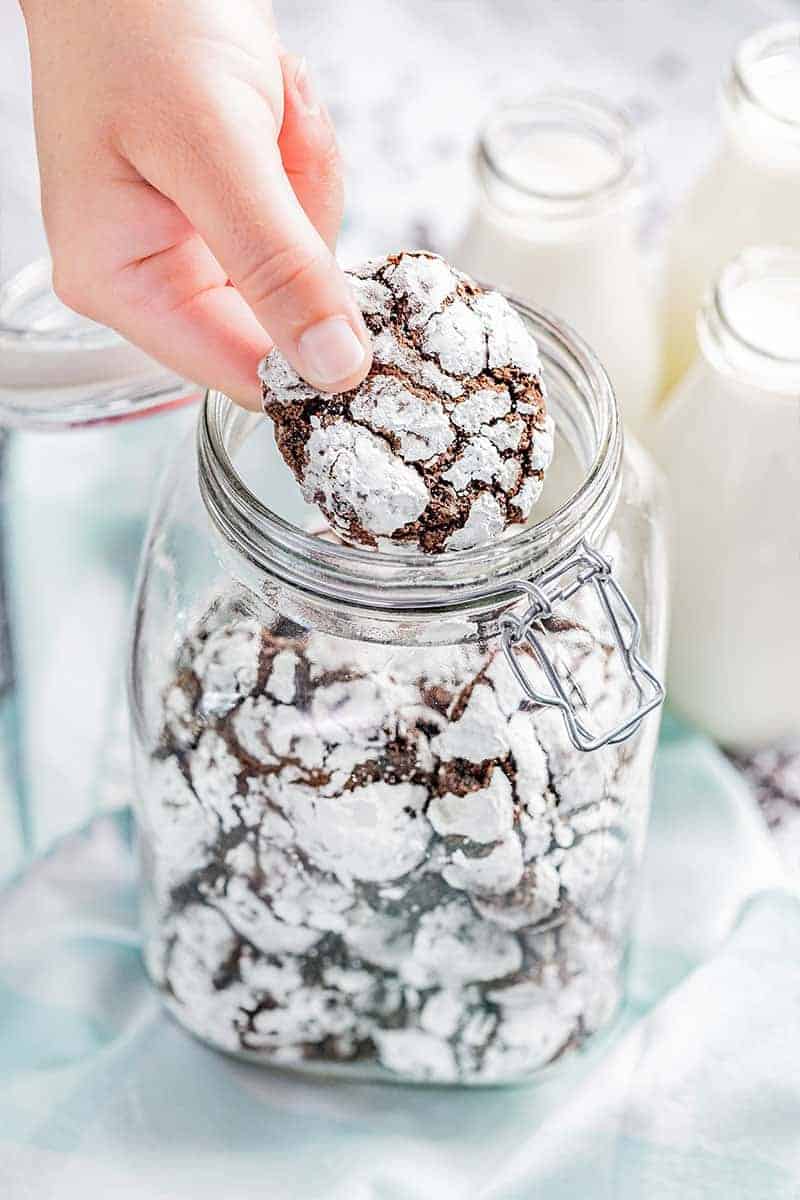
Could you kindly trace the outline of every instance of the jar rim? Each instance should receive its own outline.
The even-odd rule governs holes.
[[[740,98],[760,114],[767,116],[788,133],[800,135],[800,108],[795,116],[782,111],[769,102],[769,97],[758,85],[753,73],[770,60],[791,52],[797,59],[800,71],[800,21],[788,21],[770,25],[751,34],[738,45],[731,62],[729,76],[729,89],[735,98]]]
[[[489,609],[508,602],[509,584],[572,551],[583,538],[603,530],[616,504],[620,484],[623,434],[616,398],[607,373],[592,350],[574,331],[555,317],[509,298],[539,344],[548,392],[562,388],[565,378],[580,397],[580,411],[565,411],[562,431],[583,454],[584,475],[578,487],[551,514],[511,535],[479,547],[433,555],[418,551],[387,552],[325,541],[283,519],[253,494],[235,467],[232,456],[264,415],[246,412],[220,392],[208,390],[200,415],[197,444],[200,491],[212,522],[228,547],[253,570],[323,599],[384,612],[446,612]]]
[[[636,132],[626,115],[595,94],[578,90],[564,89],[545,91],[527,100],[501,104],[490,113],[480,130],[477,146],[478,165],[517,194],[555,215],[584,215],[587,210],[614,197],[643,174],[643,154]],[[504,163],[495,143],[498,135],[511,121],[549,128],[571,129],[604,145],[615,157],[614,169],[591,186],[562,189],[535,185],[512,170]]]
[[[53,290],[51,260],[42,257],[29,263],[0,287],[0,420],[8,427],[57,431],[114,423],[153,415],[198,401],[202,390],[181,378],[110,329],[80,316],[61,303]]]

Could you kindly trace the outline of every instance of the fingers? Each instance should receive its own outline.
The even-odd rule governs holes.
[[[221,391],[245,407],[258,412],[261,407],[261,391],[257,375],[258,363],[273,345],[243,297],[226,282],[225,275],[199,237],[126,268],[131,278],[116,280],[116,294],[128,293],[115,312],[114,328],[181,375]],[[146,297],[147,303],[137,304],[130,299],[134,294]]]
[[[276,340],[294,366],[318,388],[334,391],[356,385],[369,368],[370,341],[360,312],[332,253],[341,216],[341,178],[332,127],[297,59],[284,71],[268,0],[223,5],[185,0],[106,1],[64,0],[56,5],[26,3],[36,90],[36,114],[45,218],[53,254],[56,288],[68,305],[115,328],[188,377],[217,386],[249,405],[258,403],[257,362]]]
[[[45,172],[47,220],[59,295],[72,307],[112,327],[187,378],[221,389],[249,408],[260,406],[257,364],[275,340],[300,373],[322,390],[340,391],[359,383],[370,363],[369,338],[360,313],[331,252],[341,220],[343,191],[335,135],[329,118],[315,96],[303,62],[283,54],[283,120],[278,143],[271,108],[263,93],[241,84],[225,96],[189,93],[177,116],[162,104],[150,120],[138,115],[140,135],[124,155],[111,151],[99,180],[94,161],[83,170]],[[94,175],[91,188],[84,187],[85,175]]]
[[[80,228],[53,215],[51,223],[55,289],[65,303],[114,329],[184,377],[225,392],[245,407],[260,409],[260,390],[256,365],[272,344],[247,303],[228,283],[227,275],[187,220],[172,203],[140,179],[132,178],[94,195],[95,207]]]
[[[279,147],[284,168],[300,205],[332,251],[335,247],[344,209],[344,191],[340,158],[334,128],[326,109],[319,100],[305,60],[292,55],[284,55],[281,60],[284,82],[284,116],[279,139]]]
[[[214,255],[274,341],[299,373],[320,390],[335,392],[354,387],[365,375],[372,359],[368,332],[345,278],[325,240],[306,214],[282,165],[274,118],[263,98],[251,88],[233,87],[226,80],[227,89],[209,104],[189,104],[178,116],[180,145],[167,157],[148,154],[146,145],[133,160],[149,181],[173,200],[207,242]],[[310,204],[319,200],[319,193],[307,186],[303,193]]]

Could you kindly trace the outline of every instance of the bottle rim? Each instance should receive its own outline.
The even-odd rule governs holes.
[[[248,584],[261,590],[275,579],[320,599],[374,612],[430,614],[457,611],[467,617],[501,607],[510,601],[507,584],[561,558],[587,537],[600,538],[616,505],[620,487],[623,437],[617,402],[607,373],[586,343],[559,319],[511,300],[539,345],[550,411],[581,464],[584,476],[574,492],[542,520],[488,545],[432,556],[417,550],[392,553],[330,542],[298,528],[274,512],[249,489],[234,465],[235,453],[264,416],[243,410],[221,392],[208,391],[198,423],[197,450],[200,491],[209,516],[228,554],[234,554],[233,570],[244,571]]]
[[[484,123],[479,134],[476,152],[479,175],[486,186],[505,187],[513,198],[523,200],[551,216],[585,215],[594,208],[602,207],[641,183],[645,175],[644,154],[635,129],[625,114],[592,93],[575,90],[554,90],[541,93],[527,100],[502,104],[493,110]],[[547,187],[545,182],[536,186],[513,171],[503,159],[502,138],[515,126],[522,131],[534,128],[569,130],[602,145],[610,154],[612,165],[608,173],[589,186],[570,188]]]
[[[697,325],[700,344],[706,357],[717,368],[733,374],[744,381],[770,390],[795,392],[800,383],[800,345],[793,353],[784,353],[761,341],[743,323],[732,302],[735,293],[744,287],[792,282],[800,298],[800,249],[788,246],[753,246],[744,250],[723,268],[698,315]]]
[[[769,102],[769,97],[759,88],[757,76],[766,63],[780,56],[790,53],[797,58],[798,69],[800,73],[800,20],[773,24],[757,31],[746,38],[739,44],[731,61],[728,84],[732,99],[743,101],[762,116],[767,116],[786,132],[800,136],[800,109],[796,117],[779,110]]]

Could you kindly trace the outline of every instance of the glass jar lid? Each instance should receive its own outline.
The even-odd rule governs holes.
[[[80,316],[62,304],[53,291],[51,265],[46,258],[30,264],[0,288],[0,424],[24,428],[59,429],[130,418],[173,407],[200,398],[197,385],[185,381],[108,328]]]

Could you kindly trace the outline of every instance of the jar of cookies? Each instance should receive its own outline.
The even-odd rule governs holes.
[[[261,371],[271,422],[211,391],[200,416],[195,455],[187,444],[163,487],[140,574],[131,678],[147,968],[169,1011],[197,1037],[227,1052],[264,1064],[393,1080],[489,1085],[538,1075],[609,1027],[621,999],[628,932],[647,820],[665,638],[665,574],[661,495],[655,470],[638,446],[625,451],[616,403],[607,376],[590,350],[559,322],[478,288],[430,255],[398,255],[354,272],[353,283],[374,338],[374,362],[365,384],[341,397],[315,395],[274,352]]]

